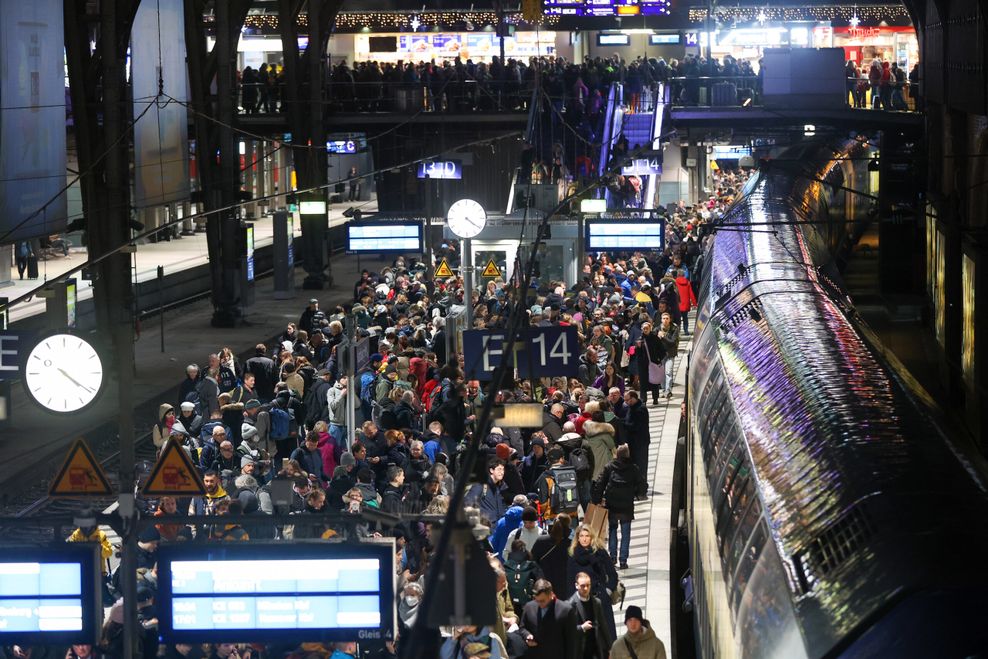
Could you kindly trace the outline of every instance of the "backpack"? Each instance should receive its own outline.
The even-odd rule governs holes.
[[[626,479],[623,471],[611,468],[603,496],[609,507],[625,508],[634,506],[634,491],[633,484]]]
[[[378,379],[378,374],[368,371],[361,375],[360,384],[361,382],[360,399],[361,401],[371,405],[375,402],[375,392]],[[364,375],[369,374],[373,377],[367,382],[365,384]]]
[[[521,611],[525,604],[532,600],[532,593],[534,582],[537,576],[536,572],[538,568],[536,563],[532,561],[526,561],[521,564],[509,558],[504,564],[504,568],[508,586],[508,591],[515,610]]]
[[[270,436],[272,440],[281,440],[286,439],[290,436],[291,428],[292,415],[289,411],[277,406],[273,406],[268,410],[270,419]]]
[[[568,457],[569,462],[575,471],[577,475],[585,479],[589,478],[593,470],[593,460],[592,453],[585,448],[578,447],[571,450]]]
[[[201,398],[197,389],[194,389],[186,395],[184,402],[192,402],[195,406],[195,410],[194,410],[196,414],[203,415],[203,407]]]
[[[546,472],[546,478],[550,487],[550,514],[555,515],[562,513],[573,513],[577,511],[579,504],[579,499],[577,489],[577,473],[573,467],[567,466],[559,468],[553,468]]]

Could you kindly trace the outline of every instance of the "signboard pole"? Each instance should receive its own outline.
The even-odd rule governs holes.
[[[462,239],[461,273],[464,283],[464,301],[466,317],[466,329],[473,329],[473,307],[472,303],[473,281],[472,246],[470,238]]]
[[[347,433],[345,439],[345,444],[348,452],[351,448],[353,439],[356,435],[356,416],[355,407],[359,393],[355,385],[356,342],[355,337],[356,322],[351,318],[347,318],[347,334],[346,349],[347,353],[346,370],[347,383],[346,388],[346,423]]]
[[[160,349],[161,353],[165,353],[165,331],[164,308],[163,286],[164,276],[164,267],[159,265],[157,268],[157,279],[159,302],[160,341]]]

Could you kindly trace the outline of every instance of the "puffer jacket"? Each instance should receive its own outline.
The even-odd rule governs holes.
[[[597,479],[614,457],[615,445],[615,430],[612,424],[588,420],[582,425],[585,435],[584,444],[592,453],[594,461],[594,467],[591,478],[592,481]]]

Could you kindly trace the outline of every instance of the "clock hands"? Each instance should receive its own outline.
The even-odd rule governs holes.
[[[78,387],[84,389],[87,393],[92,393],[92,389],[80,383],[70,375],[70,374],[60,367],[56,369],[65,377],[73,383]]]

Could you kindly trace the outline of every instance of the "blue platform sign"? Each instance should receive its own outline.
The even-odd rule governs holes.
[[[548,326],[522,329],[520,339],[513,347],[507,343],[507,332],[495,330],[471,330],[463,332],[464,367],[466,378],[484,381],[490,381],[495,370],[505,358],[513,359],[519,377],[525,378],[562,376],[573,377],[578,376],[579,358],[578,330],[574,326],[562,327]]]

